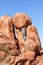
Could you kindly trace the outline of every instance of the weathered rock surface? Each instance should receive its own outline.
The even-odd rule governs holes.
[[[27,51],[23,53],[23,57],[24,57],[28,60],[30,61],[35,59],[35,52],[31,51]]]
[[[6,16],[2,16],[0,19],[0,36],[8,39],[12,38],[13,39],[14,38],[13,27],[12,18],[10,16],[4,15]]]
[[[37,29],[35,28],[37,27],[33,26],[31,21],[30,17],[29,17],[25,14],[21,13],[17,13],[19,14],[16,14],[13,18],[7,15],[1,17],[0,20],[0,65],[43,65],[43,49],[41,48],[41,44]],[[23,28],[25,28],[25,32],[24,30],[26,38],[24,41],[24,35],[22,31]],[[13,27],[16,27],[16,35],[15,32],[15,28]]]
[[[36,49],[39,51],[41,48],[41,44],[40,40],[36,27],[32,25],[31,25],[27,27],[26,32],[27,39],[30,39],[34,41],[33,43],[37,45]],[[32,43],[31,41],[30,43]]]
[[[13,19],[13,22],[15,27],[20,29],[21,28],[26,27],[32,24],[30,17],[29,18],[26,14],[20,13],[19,13],[15,15]]]

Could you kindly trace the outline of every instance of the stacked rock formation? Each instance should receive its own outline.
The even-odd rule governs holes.
[[[41,48],[41,44],[37,29],[36,28],[33,24],[32,26],[32,23],[30,17],[25,14],[21,13],[17,13],[19,14],[16,14],[13,18],[7,15],[1,17],[0,20],[0,65],[43,65],[43,49]]]

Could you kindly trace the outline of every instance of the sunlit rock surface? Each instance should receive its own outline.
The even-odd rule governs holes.
[[[31,18],[27,15],[23,13],[17,13],[13,18],[7,15],[2,16],[1,18],[0,16],[0,65],[43,65],[43,50],[41,46],[41,42],[39,37],[37,29],[32,23]]]

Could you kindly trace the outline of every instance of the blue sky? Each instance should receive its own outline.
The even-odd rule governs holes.
[[[17,13],[19,12],[26,13],[31,17],[33,25],[35,25],[38,31],[39,35],[42,45],[43,48],[43,0],[0,0],[0,17],[4,15],[8,15],[13,16]]]

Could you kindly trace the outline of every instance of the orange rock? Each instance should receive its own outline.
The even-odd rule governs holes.
[[[11,50],[11,55],[14,56],[18,56],[19,54],[18,50],[16,48]]]
[[[34,60],[35,58],[35,52],[31,51],[26,50],[28,51],[24,52],[24,54],[22,56],[28,60]]]
[[[9,56],[5,57],[5,60],[3,62],[7,63],[5,64],[10,63],[11,59],[11,55],[7,55]]]
[[[43,55],[41,55],[41,60],[43,60]]]
[[[10,64],[13,64],[15,61],[15,56],[11,56],[11,59]]]
[[[10,65],[10,63],[0,62],[0,65]]]
[[[0,52],[0,62],[5,56],[5,52],[1,51]]]
[[[36,65],[43,65],[43,60],[39,60],[41,61]]]
[[[43,49],[41,49],[40,54],[43,55]]]
[[[21,56],[22,57],[18,56],[15,58],[15,61],[13,65],[17,65],[15,64],[19,65],[20,64],[24,65],[24,64],[26,60],[25,58]]]
[[[41,44],[40,40],[36,27],[32,25],[32,23],[30,17],[29,18],[26,14],[20,13],[16,14],[12,19],[10,16],[6,15],[1,17],[0,20],[0,65],[43,65],[43,49],[41,49]],[[16,28],[16,32],[14,28],[14,26]],[[25,31],[26,29],[26,33]],[[24,38],[25,36],[25,40]],[[38,53],[39,51],[39,55]]]
[[[3,43],[5,44],[1,44],[0,42],[0,51],[2,51],[7,52],[9,49],[9,44]]]
[[[30,61],[28,61],[24,64],[26,65],[30,65]]]
[[[16,31],[18,43],[19,45],[20,51],[23,52],[25,51],[24,45],[24,41],[22,32],[21,31],[17,29]]]
[[[25,44],[27,49],[32,51],[36,52],[37,45],[35,41],[31,39],[26,39],[26,40]]]
[[[18,13],[14,16],[13,21],[15,27],[20,29],[21,28],[26,27],[32,24],[30,17],[29,18],[26,14],[20,13]]]
[[[12,18],[10,16],[4,15],[6,16],[2,16],[0,19],[0,36],[5,38],[5,36],[8,40],[10,38],[14,39],[13,26],[12,22]]]
[[[37,65],[38,64],[40,60],[40,56],[37,56],[35,60],[31,62],[31,65]]]
[[[35,26],[31,25],[27,27],[26,31],[26,35],[28,39],[31,39],[36,42],[37,46],[37,50],[40,50],[41,49],[41,45],[40,38],[39,38],[37,30]]]

